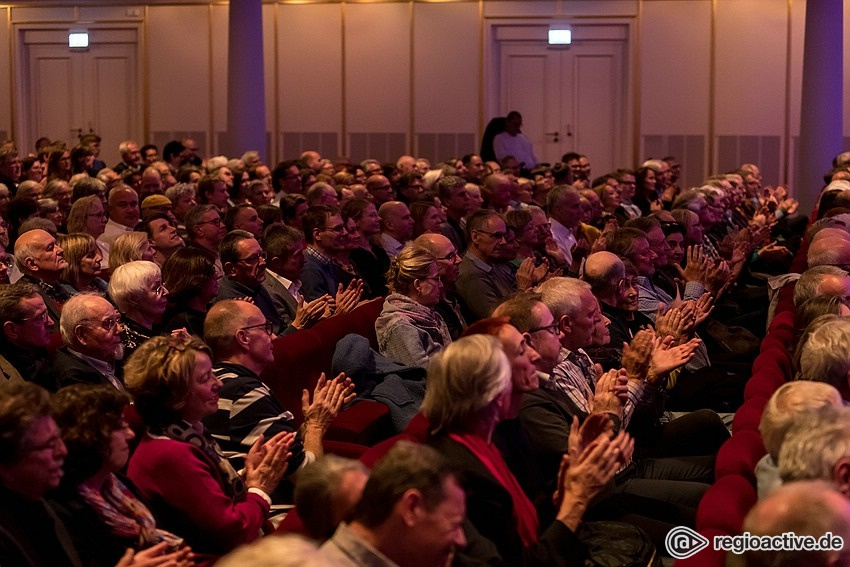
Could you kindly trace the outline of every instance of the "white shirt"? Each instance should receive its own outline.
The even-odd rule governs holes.
[[[119,236],[128,232],[133,232],[133,227],[129,227],[118,223],[111,219],[107,221],[103,234],[96,240],[105,246],[105,251],[108,253],[115,239]]]
[[[533,150],[532,144],[528,138],[522,133],[513,136],[506,132],[503,132],[495,136],[493,143],[494,152],[497,159],[500,160],[509,155],[515,157],[517,161],[523,164],[525,168],[530,169],[534,167],[538,162]]]
[[[554,219],[550,218],[552,236],[559,248],[564,254],[567,260],[568,265],[572,266],[572,249],[577,242],[577,240],[572,230],[566,227]]]
[[[274,278],[282,284],[297,302],[301,299],[300,289],[302,285],[300,281],[292,281],[266,268],[266,273]]]

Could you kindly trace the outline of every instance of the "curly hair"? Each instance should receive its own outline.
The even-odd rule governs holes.
[[[61,430],[63,440],[68,450],[68,454],[65,460],[63,483],[74,486],[89,478],[101,469],[110,455],[110,447],[113,432],[123,427],[123,411],[130,401],[129,395],[110,386],[87,384],[74,384],[58,391],[54,398],[56,408],[55,419]]]
[[[193,371],[196,365],[197,356],[200,352],[212,358],[212,350],[200,338],[184,333],[172,336],[161,336],[155,337],[144,343],[130,356],[124,367],[124,377],[127,390],[133,397],[136,409],[148,426],[162,426],[179,419],[181,409],[185,406],[191,385]]]

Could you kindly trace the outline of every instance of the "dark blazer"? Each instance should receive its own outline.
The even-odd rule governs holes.
[[[267,273],[262,285],[268,293],[272,301],[275,308],[283,322],[284,326],[289,326],[296,317],[297,302],[292,295],[278,279]]]
[[[524,549],[515,527],[513,516],[513,503],[510,495],[479,460],[464,446],[444,435],[437,435],[427,442],[450,461],[462,475],[461,483],[466,493],[467,517],[480,535],[494,544],[500,553],[503,564],[515,566],[521,565],[574,566],[584,566],[587,550],[574,533],[561,522],[555,521],[543,530],[536,544]]]
[[[66,345],[57,350],[50,367],[50,374],[54,377],[57,388],[60,388],[74,384],[83,383],[112,386],[112,383],[94,367],[86,361],[70,353]],[[121,379],[117,369],[116,368],[116,376]]]
[[[519,415],[519,419],[527,433],[527,437],[536,456],[543,478],[556,478],[562,457],[568,446],[569,433],[573,418],[576,414],[581,420],[585,416],[575,407],[568,395],[560,391],[541,387],[523,395]]]

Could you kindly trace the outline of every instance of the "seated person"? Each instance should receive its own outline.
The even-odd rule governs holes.
[[[796,381],[784,384],[773,394],[764,409],[759,426],[767,453],[757,464],[755,468],[759,498],[764,498],[781,484],[778,467],[779,453],[786,435],[801,415],[819,412],[828,408],[836,408],[842,405],[841,395],[832,385],[817,382],[805,381]]]
[[[4,564],[25,566],[62,565],[81,566],[82,562],[68,537],[66,527],[55,519],[55,514],[44,501],[45,493],[58,487],[63,474],[63,464],[67,451],[53,417],[53,409],[48,391],[32,383],[20,382],[0,388],[0,554]]]
[[[130,483],[120,475],[130,457],[129,443],[135,436],[122,415],[130,401],[127,395],[110,387],[86,384],[76,384],[63,389],[55,396],[56,412],[55,418],[68,452],[64,464],[64,475],[59,489],[49,494],[49,501],[68,528],[75,547],[85,565],[111,567],[117,564],[128,548],[138,551],[150,549],[162,543],[176,563],[188,567],[193,564],[190,548],[183,546],[181,538],[157,527],[156,520],[145,503],[141,501]]]
[[[439,313],[434,309],[442,296],[442,286],[437,263],[433,255],[419,246],[411,245],[406,247],[392,259],[387,277],[390,294],[386,299],[382,311],[375,324],[379,350],[381,354],[403,365],[427,368],[430,357],[439,352],[452,341],[448,329]]]
[[[162,268],[163,284],[169,291],[168,298],[168,306],[163,317],[163,330],[168,331],[184,328],[191,334],[203,337],[203,323],[210,303],[217,295],[220,277],[215,271],[215,266],[208,254],[194,247],[178,249],[166,261]]]
[[[38,288],[34,284],[22,282],[0,286],[0,318],[2,318],[2,333],[0,333],[0,390],[13,383],[28,381],[39,383],[49,389],[55,389],[55,380],[47,370],[48,348],[54,323],[49,314]]]
[[[268,439],[282,432],[296,432],[293,416],[281,406],[266,384],[261,381],[260,375],[274,360],[269,324],[256,306],[246,301],[225,300],[217,303],[211,308],[205,320],[204,335],[212,350],[214,363],[213,372],[222,385],[218,393],[218,410],[207,417],[204,422],[212,437],[218,441],[226,456],[237,470],[242,468],[247,454],[261,435]],[[304,424],[295,437],[290,450],[288,476],[296,474],[307,464],[323,454],[322,438],[344,404],[354,398],[352,381],[341,374],[331,381],[321,376],[311,399],[304,391]]]
[[[63,270],[61,281],[77,292],[97,292],[105,295],[107,288],[107,282],[101,278],[103,256],[96,242],[95,238],[90,235],[82,233],[74,233],[57,237],[57,244],[62,247],[68,266]]]
[[[535,508],[508,467],[492,439],[495,429],[509,411],[513,387],[511,366],[497,338],[483,335],[474,335],[459,339],[434,358],[429,368],[428,387],[422,410],[431,427],[429,443],[463,473],[461,485],[467,496],[467,517],[479,534],[495,545],[502,560],[511,565],[536,562],[554,565],[582,565],[588,552],[575,534],[587,504],[613,476],[615,471],[631,453],[629,437],[623,432],[612,439],[608,433],[587,434],[585,446],[576,439],[571,439],[569,467],[561,466],[555,498],[556,515],[553,523],[543,529]],[[584,476],[585,466],[593,469],[592,476]]]
[[[320,297],[310,302],[306,302],[300,290],[302,285],[301,278],[305,263],[303,234],[297,229],[287,226],[277,226],[266,229],[263,241],[263,248],[267,255],[266,276],[262,284],[268,293],[278,314],[286,327],[283,334],[311,327],[321,320],[331,315],[333,310],[332,299],[330,295]]]
[[[369,476],[369,471],[364,464],[357,460],[348,459],[329,454],[306,466],[299,475],[294,494],[294,500],[298,514],[308,534],[317,541],[323,541],[331,537],[339,524],[344,521],[348,521],[361,498],[363,489]]]
[[[463,529],[465,516],[464,495],[460,480],[450,464],[435,451],[426,446],[403,441],[395,445],[374,468],[349,521],[339,525],[332,537],[322,545],[321,552],[327,562],[334,565],[449,565],[454,557],[468,543]]]
[[[309,207],[302,220],[302,224],[307,245],[304,268],[302,274],[302,285],[301,292],[308,302],[326,295],[335,295],[339,289],[340,284],[345,288],[357,277],[352,271],[347,271],[336,259],[342,255],[351,255],[347,248],[348,238],[346,227],[337,208],[323,205]]]
[[[61,311],[61,305],[70,298],[72,294],[60,281],[63,272],[67,265],[62,248],[56,243],[56,239],[47,232],[40,229],[35,229],[22,234],[16,240],[14,246],[14,254],[18,267],[23,274],[20,281],[33,284],[37,287],[38,292],[42,297],[52,319],[58,321]]]
[[[143,260],[153,262],[155,254],[154,250],[145,232],[128,232],[122,234],[117,237],[110,248],[109,261],[109,272],[112,273],[120,266],[130,262]]]
[[[109,295],[117,307],[122,317],[121,341],[124,347],[124,356],[125,360],[145,341],[155,335],[154,326],[160,323],[167,306],[168,289],[162,283],[161,269],[155,263],[148,261],[133,261],[118,267],[112,275],[108,288]]]
[[[51,364],[51,373],[59,388],[77,383],[84,383],[109,385],[123,392],[122,371],[119,362],[123,360],[124,348],[121,339],[121,317],[110,302],[96,294],[78,294],[67,302],[60,320],[60,330],[64,344],[57,352]]]
[[[130,357],[125,366],[125,383],[148,430],[131,457],[127,474],[158,519],[157,525],[184,538],[199,560],[207,563],[238,546],[256,539],[269,517],[272,495],[287,467],[288,451],[294,437],[292,433],[282,432],[268,439],[258,438],[248,453],[242,473],[238,473],[222,455],[219,446],[204,429],[202,420],[216,412],[221,382],[212,372],[211,351],[200,339],[183,333],[167,337],[156,337],[146,342]]]
[[[257,239],[249,232],[242,230],[234,230],[226,235],[220,245],[220,256],[225,276],[221,282],[216,296],[217,300],[250,298],[255,305],[261,310],[266,320],[270,321],[275,336],[284,330],[283,322],[267,290],[262,284],[265,279],[266,255]]]

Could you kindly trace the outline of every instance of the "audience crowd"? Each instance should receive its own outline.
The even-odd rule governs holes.
[[[676,158],[648,159],[637,167],[593,173],[591,157],[569,152],[556,164],[538,163],[521,130],[521,116],[512,112],[489,150],[436,162],[405,155],[393,163],[326,159],[312,149],[275,165],[252,150],[239,157],[205,156],[193,139],[174,140],[161,148],[126,140],[114,168],[99,160],[100,137],[84,134],[75,147],[41,138],[32,154],[6,141],[0,155],[0,565],[282,565],[584,565],[587,560],[615,564],[667,555],[664,538],[673,526],[695,526],[697,505],[714,480],[714,466],[782,289],[792,285],[798,331],[793,351],[797,381],[781,387],[765,409],[761,429],[768,453],[755,469],[762,500],[746,520],[750,532],[769,534],[820,515],[818,526],[850,537],[850,416],[844,406],[850,395],[850,152],[837,156],[810,222],[784,187],[766,187],[755,163],[711,176],[695,187],[682,187]],[[337,355],[347,372],[317,376],[313,391],[303,390],[299,418],[281,402],[262,377],[274,364],[277,343],[331,319],[340,321],[366,302],[381,302],[369,348],[340,340]],[[371,395],[358,369],[369,367],[369,380],[390,374],[402,380],[380,384],[396,394],[390,403],[398,436],[363,450],[364,464],[334,454],[326,434],[339,413]],[[281,531],[298,516],[300,535],[266,537],[282,519],[281,504],[295,504]],[[809,270],[791,274],[791,259],[805,240]],[[805,564],[848,564],[845,554],[813,558]],[[755,566],[773,560],[762,553],[746,557]]]

